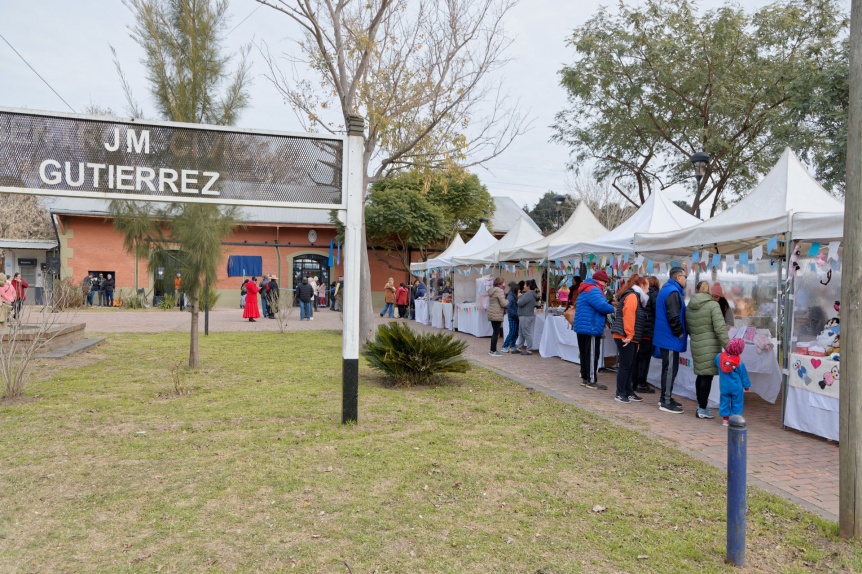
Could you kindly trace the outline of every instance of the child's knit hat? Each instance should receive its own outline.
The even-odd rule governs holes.
[[[744,350],[745,344],[743,340],[739,338],[735,338],[730,340],[725,349],[727,354],[733,356],[737,356],[741,355]]]

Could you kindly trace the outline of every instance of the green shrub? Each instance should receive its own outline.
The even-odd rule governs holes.
[[[171,295],[165,295],[162,300],[158,303],[157,307],[162,310],[172,310],[176,305],[176,299]]]
[[[147,298],[145,294],[137,294],[133,291],[123,290],[119,292],[119,299],[121,303],[120,307],[130,309],[143,309],[147,307]]]
[[[206,304],[209,303],[209,309],[214,309],[221,295],[216,289],[211,286],[210,285],[206,291],[201,293],[201,298],[199,308],[202,310],[206,308]]]
[[[466,342],[460,341],[448,334],[419,333],[413,330],[404,323],[392,322],[380,327],[374,339],[367,342],[364,347],[362,353],[373,367],[380,370],[393,379],[396,385],[407,386],[433,383],[439,374],[450,372],[466,372],[469,368],[469,363],[462,355],[467,346]]]

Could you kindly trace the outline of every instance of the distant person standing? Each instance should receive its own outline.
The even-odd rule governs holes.
[[[403,319],[408,319],[408,314],[407,310],[409,303],[409,291],[403,281],[396,290],[395,301],[396,306],[398,307],[399,317]]]
[[[319,285],[317,291],[317,297],[318,295],[317,304],[318,308],[327,306],[327,300],[326,302],[327,292],[327,284],[324,282]]]
[[[522,355],[532,355],[533,339],[532,333],[535,322],[535,308],[540,305],[538,293],[538,288],[534,280],[530,280],[524,287],[517,300],[519,328],[520,337],[523,342],[523,346],[519,353]]]
[[[750,389],[751,383],[745,366],[741,359],[741,355],[744,351],[745,344],[742,339],[735,338],[729,341],[725,351],[716,356],[714,360],[719,372],[720,396],[719,413],[723,420],[723,426],[728,426],[729,417],[735,414],[741,416],[744,405],[744,393]]]
[[[98,277],[94,278],[93,284],[93,288],[95,292],[97,301],[97,306],[101,307],[104,306],[104,291],[102,285],[105,276],[101,273],[99,273]]]
[[[494,356],[502,356],[497,347],[502,329],[502,324],[507,306],[507,301],[503,289],[504,282],[502,277],[498,277],[494,279],[492,288],[488,292],[489,300],[487,310],[487,315],[492,327],[492,332],[489,355]]]
[[[260,299],[261,317],[268,317],[267,304],[267,292],[269,280],[269,275],[264,274],[258,286],[259,288]]]
[[[107,307],[113,307],[114,301],[115,281],[110,273],[106,277],[104,282],[105,290],[105,302]]]
[[[653,347],[652,341],[655,323],[655,307],[660,284],[656,276],[647,277],[649,301],[645,309],[645,322],[643,332],[635,360],[634,373],[634,384],[636,392],[648,394],[655,394],[655,390],[648,382],[648,372],[652,357]]]
[[[687,349],[687,334],[685,316],[684,288],[687,278],[687,272],[682,267],[674,267],[669,271],[670,278],[660,290],[656,300],[656,313],[653,344],[660,349],[662,361],[661,392],[659,407],[661,411],[677,414],[683,413],[682,405],[673,399],[672,393],[679,366],[679,354]]]
[[[15,292],[15,299],[13,305],[13,318],[19,318],[23,304],[26,299],[25,289],[30,286],[26,283],[21,276],[20,272],[16,272],[13,276],[12,282],[11,282]]]
[[[255,320],[261,316],[258,306],[258,295],[260,290],[257,284],[257,277],[252,277],[245,285],[247,291],[245,304],[244,308],[243,317],[249,320],[249,322],[255,322]]]
[[[309,283],[308,278],[303,278],[301,283],[297,288],[297,299],[299,300],[300,310],[300,320],[312,320],[311,310],[312,304],[315,294],[313,287]]]
[[[177,299],[177,303],[181,311],[184,311],[185,305],[184,298],[184,294],[182,288],[182,282],[181,273],[177,273],[174,280],[175,296]]]
[[[618,364],[615,400],[622,403],[641,402],[642,398],[634,392],[634,367],[639,344],[643,335],[646,318],[646,313],[645,309],[649,301],[647,280],[634,273],[619,291],[616,309],[612,327],[612,332],[618,351],[619,360]]]
[[[394,306],[396,289],[394,283],[394,278],[390,277],[387,282],[384,288],[384,306],[380,314],[381,317],[388,313],[388,318],[394,318]]]
[[[84,294],[86,302],[86,306],[91,307],[93,304],[93,286],[94,278],[92,273],[88,273],[88,275],[83,279],[82,284],[82,293]]]
[[[708,399],[711,391],[713,378],[719,374],[714,359],[729,342],[728,331],[719,304],[713,300],[708,282],[702,281],[696,285],[696,292],[689,301],[685,318],[686,327],[691,341],[691,353],[693,361],[693,370],[696,377],[696,393],[698,405],[696,418],[711,419],[715,416],[708,407]]]
[[[506,316],[509,326],[509,332],[504,342],[502,349],[502,353],[516,352],[518,348],[517,344],[519,337],[519,325],[517,299],[519,287],[517,283],[511,281],[508,285]]]
[[[607,316],[615,312],[615,308],[607,302],[603,292],[610,278],[605,271],[600,269],[593,274],[592,278],[582,282],[578,288],[577,293],[574,327],[576,334],[579,348],[580,370],[582,385],[589,389],[607,390],[607,386],[599,383],[597,379],[598,364],[601,354],[602,338],[607,320]]]

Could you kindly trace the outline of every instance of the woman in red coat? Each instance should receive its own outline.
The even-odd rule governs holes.
[[[260,290],[257,284],[257,277],[252,277],[250,282],[246,283],[247,296],[243,314],[243,318],[248,318],[249,322],[255,322],[255,319],[261,317],[258,305],[258,296]]]
[[[409,304],[409,291],[403,281],[396,290],[395,301],[399,311],[399,317],[403,319],[407,319],[407,308]]]

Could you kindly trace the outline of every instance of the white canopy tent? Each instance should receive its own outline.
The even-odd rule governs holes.
[[[565,244],[551,245],[548,251],[548,258],[552,260],[562,260],[578,255],[593,253],[599,254],[630,253],[635,251],[634,242],[635,233],[644,231],[659,234],[666,234],[699,224],[700,220],[681,209],[662,193],[657,191],[650,195],[641,207],[627,220],[616,228],[600,237],[592,240]]]
[[[433,261],[439,259],[444,259],[448,260],[451,256],[453,254],[462,248],[465,244],[459,233],[456,236],[445,250],[434,258],[425,262],[411,263],[410,268],[411,272],[422,271],[436,267],[429,264]]]
[[[523,246],[501,249],[498,256],[499,261],[536,261],[547,259],[550,245],[566,244],[592,240],[608,233],[607,229],[601,224],[589,208],[585,201],[581,201],[567,221],[553,234]]]
[[[439,267],[453,267],[456,258],[468,258],[480,253],[497,244],[498,240],[489,232],[485,224],[483,222],[476,233],[467,243],[447,257],[439,256],[428,261],[428,268],[431,269]]]
[[[836,234],[841,234],[841,227],[834,227],[839,218],[836,214],[843,213],[843,203],[827,192],[809,173],[790,149],[786,148],[776,164],[754,189],[744,198],[733,206],[712,218],[693,226],[673,232],[656,233],[652,230],[641,230],[636,234],[634,248],[638,251],[653,251],[681,255],[691,254],[693,249],[706,247],[723,254],[732,254],[744,251],[763,243],[763,238],[778,235],[807,236],[822,236],[826,225],[833,227]],[[803,227],[801,235],[797,235],[797,223]]]
[[[473,265],[483,265],[500,262],[499,253],[505,249],[516,249],[521,246],[533,243],[543,238],[541,232],[537,230],[535,224],[526,215],[518,219],[510,231],[502,238],[482,251],[469,255],[455,254],[452,259],[454,266]]]

